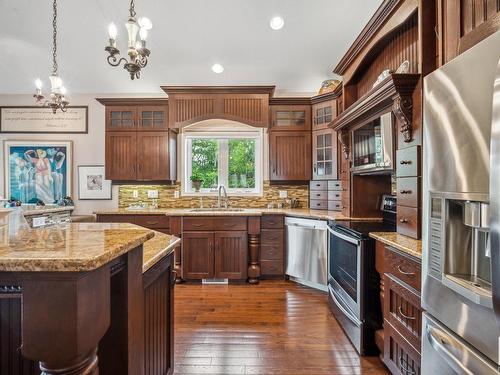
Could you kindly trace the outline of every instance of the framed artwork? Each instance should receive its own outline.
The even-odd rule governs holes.
[[[56,133],[88,134],[88,106],[68,106],[66,112],[57,111],[55,115],[50,108],[35,106],[6,106],[0,108],[0,133],[43,133],[41,134]]]
[[[112,195],[111,180],[105,180],[105,166],[99,166],[89,165],[87,166],[78,166],[78,196],[80,200],[112,200]]]
[[[71,196],[72,182],[72,141],[38,141],[16,140],[5,140],[4,147],[5,194],[7,198],[14,198],[24,203],[30,203],[39,199],[48,204],[53,203],[66,196]]]

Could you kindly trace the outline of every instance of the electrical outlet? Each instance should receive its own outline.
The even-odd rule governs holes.
[[[32,225],[35,229],[37,227],[41,227],[45,226],[46,221],[46,217],[42,217],[44,216],[40,217],[34,217],[32,221]]]
[[[279,193],[279,198],[284,199],[288,198],[287,197],[287,191],[285,190],[280,190]]]
[[[153,199],[157,199],[158,197],[158,190],[148,190],[148,198]]]
[[[180,191],[176,190],[175,192],[174,190],[174,198],[180,198]]]
[[[133,196],[132,194],[133,198],[138,198],[139,194],[138,195],[138,190],[133,190]]]

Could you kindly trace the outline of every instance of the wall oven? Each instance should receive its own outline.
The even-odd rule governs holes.
[[[394,167],[393,162],[394,151],[393,148],[393,124],[392,113],[389,112],[352,131],[352,144],[353,154],[352,169],[353,173],[387,173],[392,171]]]
[[[330,221],[328,227],[329,234],[328,255],[328,296],[331,310],[358,352],[362,355],[377,354],[374,338],[375,331],[381,327],[382,317],[379,295],[380,277],[375,268],[375,241],[369,237],[369,232],[395,231],[396,199],[391,196],[384,196],[382,207],[384,222]]]

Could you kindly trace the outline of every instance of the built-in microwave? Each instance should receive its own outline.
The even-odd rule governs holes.
[[[394,155],[393,146],[393,120],[392,113],[389,112],[353,130],[352,135],[352,148],[353,152],[352,169],[353,173],[385,173],[393,171],[394,167],[393,160]]]

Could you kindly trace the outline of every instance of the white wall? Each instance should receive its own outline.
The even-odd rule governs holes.
[[[2,150],[0,153],[0,164],[1,168],[0,179],[0,194],[4,197],[5,189],[5,181],[3,140],[69,140],[73,141],[73,176],[71,197],[75,200],[75,214],[89,214],[96,210],[100,210],[114,208],[118,207],[118,187],[113,185],[112,200],[97,200],[93,201],[83,200],[78,200],[78,181],[77,166],[82,165],[104,165],[105,151],[105,136],[104,132],[105,128],[104,122],[105,118],[104,106],[97,102],[94,98],[102,96],[95,93],[95,95],[80,95],[70,96],[71,105],[88,105],[89,109],[88,126],[89,130],[88,134],[4,134],[0,133],[0,140],[2,144]],[[23,105],[30,106],[34,105],[34,98],[30,95],[0,95],[0,106],[4,106]]]

